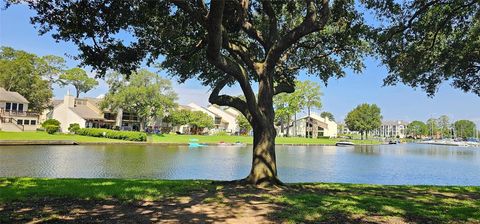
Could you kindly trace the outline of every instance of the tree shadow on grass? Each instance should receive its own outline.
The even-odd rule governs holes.
[[[0,182],[0,188],[5,190],[0,193],[0,197],[4,202],[0,202],[0,223],[23,223],[27,222],[48,223],[56,222],[67,223],[153,223],[212,223],[216,222],[249,223],[260,223],[273,222],[268,215],[276,209],[275,205],[267,202],[260,197],[254,196],[247,196],[246,192],[268,192],[248,186],[234,185],[226,185],[208,181],[114,180],[42,179],[8,179]]]
[[[423,186],[397,186],[363,185],[321,184],[306,184],[304,185],[291,185],[289,192],[284,193],[281,197],[272,199],[285,205],[285,209],[276,213],[276,215],[293,222],[300,222],[311,221],[317,223],[395,223],[480,223],[480,187],[445,187]]]
[[[0,223],[21,223],[28,222],[51,223],[212,223],[277,223],[286,221],[296,223],[453,223],[480,223],[480,188],[476,187],[393,186],[336,184],[296,184],[264,189],[232,183],[205,181],[83,179],[58,179],[0,178]]]

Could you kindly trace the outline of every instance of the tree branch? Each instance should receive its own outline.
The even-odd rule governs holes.
[[[314,0],[307,0],[307,13],[302,23],[290,31],[279,40],[272,48],[268,53],[266,58],[267,70],[272,70],[283,53],[290,47],[297,42],[303,37],[311,33],[321,30],[326,24],[328,20],[330,15],[330,11],[328,3],[328,0],[322,0],[322,8],[318,11]],[[319,18],[317,11],[321,12]]]
[[[248,21],[244,21],[242,25],[242,30],[251,38],[259,42],[266,51],[270,48],[270,45],[267,44],[267,42],[264,37],[260,31],[254,28],[252,23]]]
[[[279,82],[277,86],[274,87],[274,95],[276,95],[282,93],[293,93],[295,90],[295,85],[293,83],[287,82]]]
[[[252,116],[249,110],[248,109],[247,104],[245,101],[238,97],[234,97],[226,95],[219,95],[220,92],[230,80],[228,79],[224,79],[219,82],[213,89],[211,95],[210,93],[209,101],[210,103],[219,105],[232,107],[236,109],[242,113],[249,121],[253,121]]]
[[[278,35],[278,31],[277,24],[278,23],[277,19],[276,14],[271,3],[271,0],[262,0],[261,2],[265,13],[269,18],[269,25],[268,44],[270,47],[276,38],[277,40]]]
[[[187,13],[193,18],[200,24],[205,27],[207,27],[207,15],[208,11],[205,7],[205,10],[195,10],[190,4],[190,3],[185,0],[170,0],[172,3],[182,10]],[[203,4],[202,1],[198,3],[198,5]],[[202,12],[204,13],[203,15],[198,12]]]

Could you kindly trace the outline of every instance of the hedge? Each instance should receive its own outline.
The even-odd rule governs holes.
[[[59,131],[60,129],[60,127],[56,125],[47,125],[46,124],[45,129],[48,134],[53,134]]]
[[[127,131],[119,131],[107,129],[93,128],[81,128],[75,133],[79,135],[80,135],[96,137],[103,137],[113,139],[117,139],[131,141],[146,141],[147,137],[146,133],[141,132]]]

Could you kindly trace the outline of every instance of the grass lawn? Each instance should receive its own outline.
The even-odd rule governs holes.
[[[125,141],[105,138],[101,138],[68,134],[64,134],[58,133],[51,135],[45,132],[4,132],[0,131],[0,140],[72,140],[81,143],[96,142],[100,143],[105,142],[127,142]],[[199,143],[217,143],[222,142],[231,143],[240,142],[250,144],[253,142],[253,137],[249,136],[216,136],[194,135],[186,135],[167,134],[163,135],[153,135],[151,138],[153,139],[153,143],[181,143],[185,144],[189,142],[190,139],[199,139]],[[276,137],[276,144],[327,144],[332,145],[343,139],[314,139],[294,137]],[[346,140],[351,141],[357,144],[379,144],[379,142],[375,140]]]
[[[0,140],[70,140],[78,142],[126,142],[122,140],[92,137],[88,136],[84,136],[58,133],[51,135],[45,132],[38,131],[34,132],[4,132],[0,131]]]
[[[153,135],[153,142],[164,143],[188,143],[190,139],[198,139],[200,143],[217,143],[222,142],[231,143],[240,142],[250,144],[253,142],[253,137],[249,136],[215,136],[193,135],[184,135],[168,134],[163,135]],[[276,137],[276,144],[334,144],[343,139],[316,139],[310,138],[288,137]],[[379,144],[379,142],[375,140],[347,140],[353,142],[357,144]]]
[[[0,223],[35,222],[98,222],[102,220],[109,220],[113,222],[153,222],[162,220],[181,223],[195,221],[199,223],[234,221],[241,223],[264,222],[311,223],[480,223],[480,187],[434,186],[397,186],[313,183],[291,184],[281,188],[261,189],[251,187],[204,180],[153,180],[97,179],[51,179],[29,178],[0,178]]]

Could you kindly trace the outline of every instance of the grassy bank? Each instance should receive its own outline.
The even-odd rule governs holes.
[[[4,132],[0,131],[0,140],[68,140],[75,141],[81,143],[104,142],[108,143],[115,142],[125,142],[125,141],[113,139],[101,138],[85,136],[66,134],[57,133],[52,135],[45,132],[38,131],[36,132]]]
[[[210,222],[238,221],[303,223],[307,222],[344,223],[355,223],[359,222],[372,223],[480,223],[480,187],[401,186],[313,183],[293,184],[283,188],[261,189],[209,181],[189,180],[180,181],[166,180],[79,179],[0,178],[0,222],[57,221],[89,222],[105,219],[121,221],[131,220],[141,221],[169,220],[181,222],[187,221]]]
[[[188,143],[190,139],[198,139],[202,143],[217,143],[222,142],[231,143],[240,142],[250,144],[253,142],[253,137],[249,136],[211,136],[189,135],[182,135],[166,134],[164,135],[153,136],[153,141],[160,143]],[[311,138],[289,137],[276,137],[276,144],[321,144],[332,145],[339,141],[343,139],[329,139],[323,138],[315,139]],[[374,140],[347,140],[353,142],[357,144],[379,144],[379,142]]]
[[[44,132],[0,132],[0,140],[70,140],[82,143],[108,143],[117,142],[119,143],[127,141],[104,138],[56,133],[58,134],[51,135]],[[153,143],[187,144],[190,139],[199,139],[199,143],[207,143],[212,144],[222,142],[231,143],[240,142],[250,144],[254,141],[251,136],[214,136],[192,135],[186,135],[166,134],[164,135],[152,135],[151,137]],[[293,137],[276,137],[276,144],[321,144],[332,145],[341,140],[342,139],[312,139]],[[347,140],[359,144],[377,144],[380,142],[373,140]]]

